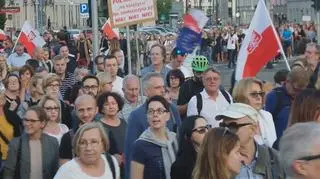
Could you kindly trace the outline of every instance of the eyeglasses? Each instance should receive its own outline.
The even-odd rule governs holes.
[[[60,84],[50,84],[46,87],[55,88],[59,88],[60,86]]]
[[[239,124],[235,122],[232,122],[227,124],[225,123],[220,123],[219,125],[220,127],[224,127],[229,129],[235,132],[239,130],[239,128],[249,125],[254,125],[251,123],[247,123]]]
[[[94,85],[90,86],[85,86],[83,87],[85,91],[86,89],[87,91],[93,89],[94,90],[98,88],[98,86],[97,85]]]
[[[320,159],[320,154],[316,155],[314,155],[302,157],[296,160],[312,161],[310,160],[313,160]]]
[[[209,124],[205,126],[201,126],[196,128],[192,130],[192,132],[196,132],[200,134],[203,134],[207,132],[212,126]]]
[[[250,96],[254,98],[260,97],[259,96],[263,98],[265,96],[265,92],[261,91],[262,92],[253,92],[249,93]]]
[[[147,113],[149,116],[154,115],[155,115],[155,113],[159,115],[161,115],[165,113],[166,112],[170,112],[168,110],[159,108],[160,109],[152,110],[154,109],[149,109],[147,112]]]
[[[84,149],[90,145],[91,147],[95,148],[100,144],[101,140],[95,139],[89,141],[83,140],[82,139],[79,143],[79,148]]]
[[[40,121],[41,120],[37,120],[24,118],[22,119],[26,122],[28,122],[35,123]]]
[[[59,111],[59,107],[45,107],[43,108],[47,111]]]
[[[230,128],[224,127],[224,130],[222,136],[225,136],[228,132],[232,132],[228,129]]]

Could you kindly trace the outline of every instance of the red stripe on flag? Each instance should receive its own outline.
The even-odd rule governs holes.
[[[35,44],[31,41],[30,42],[26,34],[22,32],[21,32],[20,36],[18,40],[18,42],[24,45],[27,50],[29,55],[32,56],[33,53],[35,48],[36,48]]]
[[[261,68],[265,65],[271,60],[279,53],[279,49],[276,37],[273,30],[271,25],[266,28],[262,34],[261,33],[262,38],[259,44],[252,53],[248,53],[248,55],[245,66],[244,67],[243,74],[243,78],[248,77],[254,77],[259,72]]]

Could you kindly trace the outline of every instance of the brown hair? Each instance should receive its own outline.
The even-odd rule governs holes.
[[[214,128],[209,131],[204,138],[204,139],[197,157],[196,163],[193,172],[193,179],[228,179],[232,176],[227,169],[226,162],[227,157],[230,153],[233,148],[238,144],[239,140],[237,135],[229,131],[229,129],[220,127],[218,128]]]
[[[291,126],[296,123],[315,121],[316,121],[320,114],[320,92],[319,90],[311,89],[305,89],[299,93],[296,97],[291,107],[289,118],[288,126]]]
[[[42,107],[35,105],[30,107],[26,110],[26,112],[29,111],[34,111],[37,115],[37,116],[41,122],[43,122],[47,123],[49,119],[46,113]]]
[[[31,78],[34,74],[34,72],[33,67],[32,67],[29,65],[23,65],[19,70],[19,75],[20,77],[25,73],[28,71],[30,72]]]
[[[42,108],[44,108],[45,103],[50,100],[55,102],[56,104],[59,108],[58,119],[55,121],[58,123],[62,122],[61,121],[61,106],[59,100],[55,98],[50,97],[49,95],[44,95],[46,96],[43,96],[38,105],[39,106]]]
[[[297,85],[297,87],[305,88],[308,84],[309,82],[310,76],[309,72],[305,71],[305,69],[301,68],[294,68],[288,73],[287,77],[287,81],[292,83],[293,84]]]
[[[262,91],[263,89],[263,83],[259,79],[253,78],[243,78],[245,79],[241,79],[235,86],[232,92],[232,95],[234,102],[241,103],[249,104],[247,103],[249,103],[247,94],[250,87],[254,84],[258,84],[261,88]]]
[[[112,40],[109,40],[110,43],[109,50],[110,48],[109,55],[110,53],[113,49],[120,49],[120,44],[119,40],[115,39],[111,39]]]
[[[51,83],[55,81],[59,82],[59,84],[61,84],[61,80],[59,76],[53,73],[50,73],[50,75],[49,73],[43,81],[43,89],[46,89],[47,86],[51,84]]]
[[[166,58],[166,50],[165,46],[164,46],[160,44],[155,44],[151,46],[150,50],[150,52],[153,48],[158,47],[161,49],[161,54],[163,58],[163,62],[165,62]]]

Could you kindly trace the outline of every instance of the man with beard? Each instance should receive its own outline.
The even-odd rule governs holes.
[[[86,94],[93,96],[95,98],[96,98],[99,92],[99,81],[97,77],[96,76],[88,75],[89,76],[85,76],[82,80],[82,85],[83,93]]]

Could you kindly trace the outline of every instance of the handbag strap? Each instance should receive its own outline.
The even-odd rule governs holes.
[[[1,130],[0,132],[0,136],[6,144],[9,144],[10,141],[8,139],[2,132]]]

